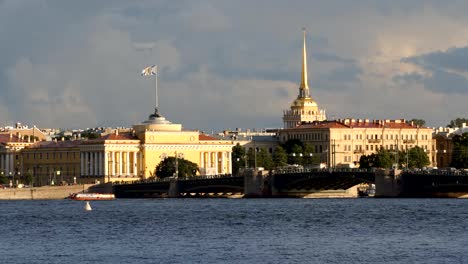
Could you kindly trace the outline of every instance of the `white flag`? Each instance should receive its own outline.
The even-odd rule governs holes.
[[[157,73],[157,66],[153,65],[151,66],[149,66],[143,69],[141,73],[141,76],[147,76],[156,75]]]

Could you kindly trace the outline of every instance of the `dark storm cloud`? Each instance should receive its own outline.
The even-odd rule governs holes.
[[[417,56],[405,58],[401,61],[415,64],[420,66],[429,70],[442,70],[444,69],[449,70],[464,71],[468,71],[468,46],[466,47],[456,48],[452,48],[445,51],[438,51]]]
[[[464,47],[460,48],[452,48],[445,51],[438,51],[402,59],[402,62],[409,63],[420,66],[430,74],[425,75],[414,73],[394,77],[394,81],[403,81],[419,83],[429,90],[439,93],[456,94],[468,94],[468,79],[460,73],[464,72],[468,72],[468,47]]]
[[[436,70],[432,71],[430,75],[424,75],[417,73],[412,73],[401,75],[396,76],[392,79],[396,82],[402,85],[415,84],[421,84],[427,89],[434,92],[441,94],[468,94],[468,80],[462,75],[441,70]]]

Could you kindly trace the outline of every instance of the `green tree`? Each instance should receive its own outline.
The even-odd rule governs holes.
[[[81,136],[82,138],[95,139],[99,138],[100,136],[99,134],[93,131],[85,131],[81,133]]]
[[[285,150],[280,146],[277,146],[273,154],[273,166],[276,167],[282,167],[287,165],[287,154]]]
[[[392,167],[392,164],[395,163],[395,156],[393,155],[388,151],[384,149],[381,149],[375,154],[374,167],[384,168],[388,168]]]
[[[33,184],[33,177],[31,173],[31,171],[30,173],[29,171],[25,173],[23,180],[24,182],[22,183],[27,184],[32,186]]]
[[[417,146],[408,150],[408,167],[411,168],[421,168],[429,165],[430,161],[428,156],[426,152],[421,147]]]
[[[1,176],[0,174],[0,184],[7,184],[9,182],[7,177],[6,176],[2,174]]]
[[[464,133],[461,135],[457,135],[452,138],[452,139],[454,146],[453,150],[451,166],[453,167],[460,168],[468,168],[468,133]]]
[[[281,145],[286,152],[287,153],[289,154],[294,153],[294,149],[296,146],[300,146],[302,150],[304,147],[304,143],[298,139],[290,139],[286,141],[286,142]]]
[[[291,149],[291,152],[288,153],[288,164],[302,164],[303,152],[303,147],[299,145],[293,145]]]
[[[373,153],[369,155],[362,155],[360,158],[359,162],[360,168],[370,168],[374,167],[375,159],[376,159],[376,155]]]
[[[257,163],[258,167],[262,167],[266,169],[267,170],[271,170],[273,167],[273,162],[271,154],[264,148],[261,148],[257,156]]]
[[[305,144],[304,146],[302,162],[302,165],[306,166],[310,166],[317,165],[320,163],[320,155],[319,155],[316,153],[314,153],[314,148],[309,144]]]
[[[155,168],[155,172],[156,176],[160,178],[164,178],[172,176],[175,174],[175,169],[176,161],[175,157],[168,157],[160,162]],[[179,177],[186,177],[195,176],[199,169],[197,164],[182,158],[177,158],[177,161]]]
[[[408,123],[414,122],[413,123],[413,124],[418,126],[420,127],[424,127],[426,123],[426,121],[422,119],[416,119],[414,118],[408,121]]]
[[[451,120],[449,124],[446,126],[453,128],[462,127],[463,122],[464,123],[468,124],[468,119],[464,118],[456,118],[455,120]]]
[[[255,168],[257,166],[256,161],[256,149],[252,148],[248,148],[250,149],[247,152],[247,167],[251,168]]]
[[[246,167],[246,156],[245,149],[238,143],[233,147],[232,152],[232,159],[233,163],[232,164],[233,170],[233,174],[236,175],[238,174],[240,168],[242,168]]]

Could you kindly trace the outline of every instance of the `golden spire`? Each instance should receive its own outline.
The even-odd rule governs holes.
[[[309,97],[309,90],[307,78],[307,64],[306,45],[306,31],[304,27],[303,29],[303,51],[302,66],[301,81],[299,89],[300,91],[299,97]]]

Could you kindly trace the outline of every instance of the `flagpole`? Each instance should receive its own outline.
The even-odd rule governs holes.
[[[155,79],[155,107],[157,110],[158,106],[158,73],[159,75],[157,66],[155,66],[155,72],[156,70]]]

